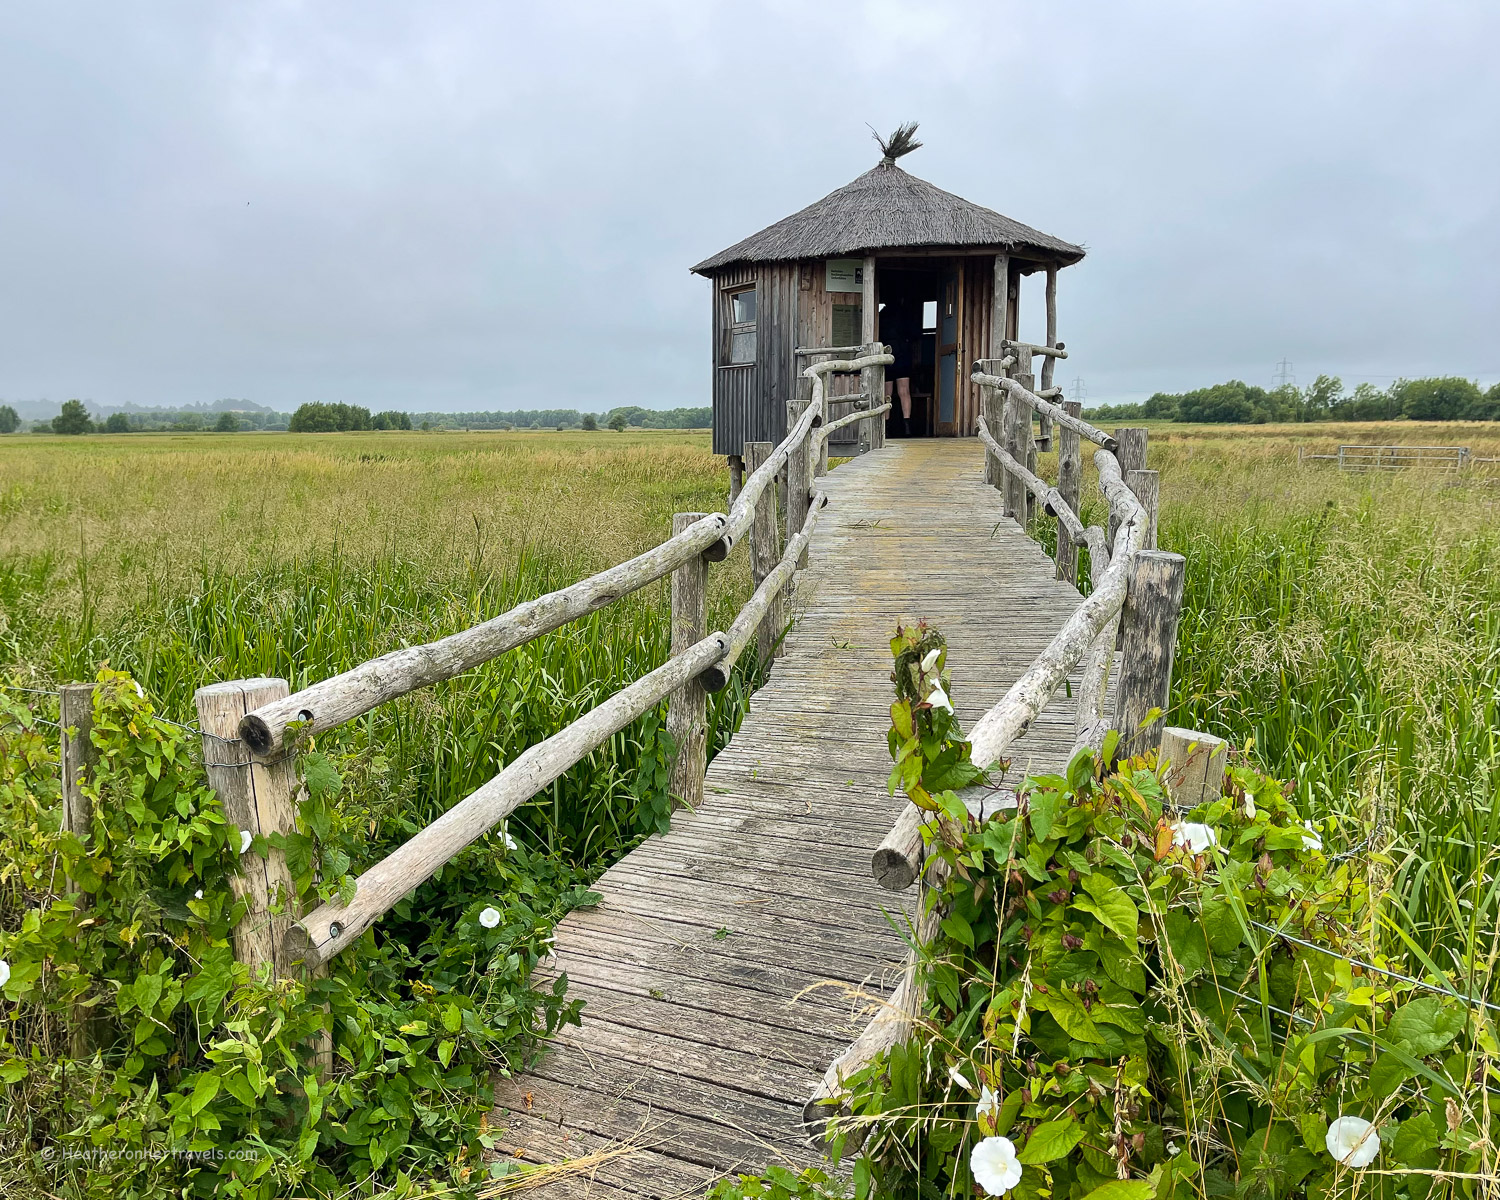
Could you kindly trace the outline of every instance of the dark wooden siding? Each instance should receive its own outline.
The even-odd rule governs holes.
[[[761,306],[758,326],[757,365],[761,393],[753,427],[757,430],[756,439],[779,442],[786,434],[786,403],[795,398],[795,355],[799,302],[799,272],[797,262],[760,264],[758,271],[758,302]]]
[[[994,280],[993,258],[974,256],[964,260],[963,327],[960,334],[960,380],[956,400],[956,433],[960,436],[974,436],[980,408],[979,388],[969,379],[975,359],[990,357],[990,330],[992,315]]]
[[[758,391],[758,364],[726,366],[728,306],[724,291],[756,280],[754,266],[734,266],[719,273],[711,279],[712,336],[711,343],[713,379],[712,390],[713,427],[712,453],[742,455],[744,441],[756,439],[752,423]],[[762,342],[760,306],[764,303],[757,287],[757,355]]]

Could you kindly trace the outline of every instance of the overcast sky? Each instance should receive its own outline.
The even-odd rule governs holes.
[[[1436,372],[1500,379],[1500,3],[1313,2],[767,3],[235,3],[6,5],[0,24],[0,399],[165,404],[244,397],[285,409],[313,399],[413,410],[696,405],[709,402],[708,285],[689,265],[846,183],[879,158],[867,128],[918,119],[926,146],[902,164],[937,185],[1089,248],[1087,259],[1060,275],[1060,332],[1074,353],[1059,381],[1085,380],[1089,404],[1237,378],[1267,385],[1284,357],[1304,384],[1323,371],[1353,382]],[[1023,296],[1023,333],[1036,334],[1040,284]]]

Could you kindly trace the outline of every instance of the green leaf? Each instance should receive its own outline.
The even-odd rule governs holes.
[[[449,1004],[445,1009],[443,1015],[444,1028],[451,1033],[456,1033],[462,1028],[462,1012],[456,1004]]]
[[[194,1086],[189,1103],[189,1112],[195,1116],[218,1094],[221,1084],[221,1077],[208,1073],[200,1074]]]
[[[450,1065],[456,1046],[456,1041],[452,1039],[445,1039],[440,1044],[437,1051],[437,1055],[440,1062],[445,1069]]]
[[[1151,1182],[1144,1180],[1111,1180],[1089,1191],[1083,1200],[1151,1200],[1155,1195],[1155,1187]]]
[[[306,753],[301,758],[304,780],[310,796],[314,799],[335,795],[342,786],[341,776],[328,758],[320,753]]]
[[[1393,1014],[1385,1030],[1386,1038],[1401,1045],[1417,1058],[1427,1057],[1448,1044],[1463,1028],[1465,1020],[1462,1010],[1455,1006],[1449,1007],[1438,996],[1429,996],[1409,1001]]]
[[[1164,920],[1167,938],[1172,953],[1185,974],[1190,976],[1205,968],[1209,960],[1209,954],[1202,927],[1193,915],[1181,909],[1168,910]]]
[[[1077,1041],[1097,1044],[1101,1042],[1102,1035],[1079,997],[1073,992],[1054,986],[1047,993],[1033,992],[1031,1002],[1033,1007],[1049,1012],[1068,1035]]]
[[[941,928],[950,937],[972,950],[975,945],[972,929],[968,921],[961,915],[955,912],[950,915],[942,921]]]
[[[1370,1098],[1375,1101],[1383,1100],[1401,1086],[1405,1081],[1418,1073],[1416,1068],[1405,1061],[1400,1056],[1389,1053],[1381,1053],[1370,1072],[1369,1078]]]
[[[1032,829],[1035,837],[1040,843],[1048,840],[1055,823],[1061,798],[1058,793],[1050,791],[1038,791],[1031,794],[1028,804]]]
[[[1202,906],[1202,924],[1209,948],[1216,954],[1226,954],[1238,948],[1243,941],[1243,929],[1230,901],[1222,898],[1206,900]]]
[[[1134,943],[1138,937],[1139,914],[1135,904],[1122,888],[1102,873],[1096,872],[1083,877],[1082,884],[1088,895],[1074,898],[1072,907],[1092,915],[1127,942]]]
[[[1056,1160],[1070,1153],[1082,1138],[1085,1132],[1082,1125],[1069,1116],[1038,1125],[1017,1155],[1017,1160],[1024,1165],[1037,1165]]]

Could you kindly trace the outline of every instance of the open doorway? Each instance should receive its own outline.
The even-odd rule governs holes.
[[[877,277],[880,316],[879,339],[891,347],[895,362],[886,369],[887,389],[893,406],[886,419],[887,438],[928,437],[939,433],[938,421],[940,296],[944,273],[941,266],[928,259],[909,263],[881,261]],[[904,410],[901,379],[909,396],[909,416]]]

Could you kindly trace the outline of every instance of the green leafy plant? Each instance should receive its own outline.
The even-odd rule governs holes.
[[[241,846],[194,756],[195,735],[156,717],[150,702],[124,674],[105,671],[96,690],[91,741],[99,759],[85,793],[94,809],[87,838],[64,831],[59,816],[56,753],[32,709],[0,694],[0,955],[6,1025],[0,1035],[0,1078],[6,1086],[0,1149],[8,1182],[50,1196],[343,1195],[350,1187],[410,1190],[415,1176],[464,1189],[481,1178],[492,1071],[519,1067],[540,1036],[577,1019],[580,1002],[566,1000],[564,976],[543,992],[531,987],[531,971],[550,948],[547,932],[561,912],[594,899],[562,864],[495,837],[470,849],[319,975],[278,981],[253,977],[233,956],[233,932],[245,909],[232,890]],[[304,905],[341,892],[369,853],[372,818],[358,803],[335,803],[349,778],[380,769],[363,759],[338,762],[314,751],[303,758],[307,794],[296,831],[273,839],[286,850]],[[317,1061],[324,1046],[331,1050],[331,1070]]]
[[[937,781],[969,780],[974,772],[948,710],[940,638],[922,629],[894,640],[897,692],[891,741],[897,774],[916,803],[933,811],[923,907],[938,918],[936,937],[916,948],[923,1005],[914,1036],[853,1079],[849,1116],[834,1120],[836,1150],[862,1143],[854,1169],[855,1195],[928,1196],[980,1193],[1078,1200],[1139,1200],[1169,1196],[1308,1196],[1472,1194],[1477,1178],[1493,1179],[1494,1127],[1487,1090],[1499,1082],[1493,1020],[1413,946],[1415,965],[1365,956],[1380,905],[1367,884],[1367,856],[1330,857],[1322,842],[1337,831],[1309,827],[1288,798],[1291,789],[1243,765],[1231,766],[1223,795],[1179,813],[1151,756],[1111,765],[1113,736],[1099,760],[1082,751],[1063,774],[1030,777],[1019,790],[1019,807],[980,820]]]

